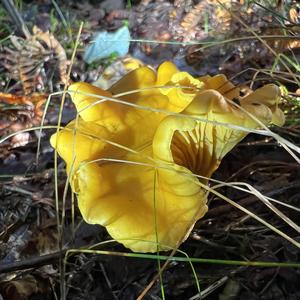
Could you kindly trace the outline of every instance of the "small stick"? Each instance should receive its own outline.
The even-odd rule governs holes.
[[[67,250],[65,249],[60,251],[59,251],[49,254],[35,257],[31,257],[24,260],[12,262],[13,263],[0,264],[0,274],[2,274],[20,270],[36,268],[53,263],[54,262],[58,261],[61,256],[65,255],[65,254]]]

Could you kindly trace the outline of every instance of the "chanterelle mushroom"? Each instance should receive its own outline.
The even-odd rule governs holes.
[[[250,128],[260,128],[253,116],[265,124],[274,123],[280,126],[284,121],[283,114],[277,105],[280,98],[279,88],[274,85],[264,86],[246,97],[239,97],[239,90],[228,81],[224,75],[202,77],[197,79],[185,72],[181,72],[170,62],[165,62],[158,69],[157,73],[148,67],[141,67],[128,74],[106,91],[100,89],[86,83],[75,83],[68,88],[80,117],[51,137],[51,143],[66,162],[68,174],[73,191],[77,194],[79,210],[87,223],[104,225],[112,237],[133,251],[152,252],[176,247],[184,240],[196,221],[207,212],[206,194],[194,174],[209,178],[218,167],[223,157],[242,139],[248,134],[244,131],[219,125],[211,122],[222,123]],[[115,95],[138,89],[136,93],[119,96],[119,99],[132,105],[106,101],[92,105],[102,97],[113,98]],[[134,104],[166,112],[157,112],[132,106]],[[240,107],[232,103],[233,98],[239,98]],[[179,115],[168,115],[168,111]],[[82,93],[94,94],[95,96],[86,95]],[[208,181],[200,179],[203,184]]]

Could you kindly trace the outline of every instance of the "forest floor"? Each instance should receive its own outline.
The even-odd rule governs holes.
[[[299,41],[300,19],[299,8],[296,3],[275,2],[271,5],[249,1],[121,1],[88,1],[20,0],[11,8],[5,5],[11,1],[3,1],[0,5],[0,210],[0,299],[22,300],[27,299],[136,299],[144,293],[143,299],[155,300],[162,299],[216,299],[223,300],[246,299],[300,299],[300,271],[299,230],[287,223],[254,195],[226,186],[219,188],[219,192],[246,208],[293,239],[294,244],[213,194],[209,196],[208,213],[197,222],[189,237],[179,248],[190,258],[199,258],[204,260],[193,262],[194,273],[189,261],[172,260],[167,263],[161,277],[157,276],[164,257],[158,261],[156,254],[145,258],[131,252],[118,243],[102,243],[110,238],[104,227],[85,223],[70,192],[65,190],[66,181],[65,164],[60,158],[55,168],[54,151],[48,140],[55,131],[52,126],[58,123],[62,93],[66,82],[86,81],[103,87],[108,86],[129,71],[132,65],[149,65],[155,68],[165,60],[174,61],[179,68],[195,76],[223,74],[238,86],[256,88],[268,83],[274,83],[280,86],[283,92],[282,108],[286,116],[286,123],[282,128],[272,126],[271,130],[298,147],[300,143]],[[225,182],[246,182],[265,196],[279,200],[274,205],[296,224],[300,224],[300,167],[294,158],[274,138],[251,133],[224,158],[219,169],[213,174],[213,178]],[[122,43],[112,44],[105,58],[83,55],[97,31],[106,30],[112,33],[122,26],[128,26],[132,40],[127,54],[121,58],[115,53],[127,46]],[[67,95],[60,124],[65,125],[77,115],[73,105]],[[46,128],[39,130],[47,99],[50,94],[51,99],[44,122]],[[66,258],[65,254],[68,249],[78,249]],[[99,253],[83,253],[92,247]],[[83,21],[78,44],[75,40]],[[40,137],[42,146],[37,151]],[[168,251],[160,254],[168,257]],[[14,14],[20,12],[20,19]]]

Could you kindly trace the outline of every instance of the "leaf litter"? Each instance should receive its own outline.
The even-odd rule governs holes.
[[[39,130],[33,130],[22,140],[10,140],[0,146],[0,268],[5,270],[0,276],[0,294],[5,299],[47,299],[60,298],[61,284],[66,285],[66,299],[136,299],[158,272],[157,262],[143,259],[81,253],[68,258],[65,273],[62,277],[59,258],[67,248],[86,248],[110,239],[104,228],[84,223],[75,205],[74,216],[72,210],[72,195],[68,191],[65,206],[65,223],[62,237],[57,236],[55,203],[53,153],[48,142],[51,130],[43,130],[39,164],[35,160]],[[172,59],[181,67],[198,75],[223,72],[229,77],[234,76],[237,84],[251,83],[256,86],[275,81],[288,89],[285,104],[288,125],[281,129],[277,128],[271,129],[299,147],[299,97],[297,84],[281,63],[259,42],[251,37],[233,16],[216,1],[175,1],[145,1],[133,1],[131,8],[125,8],[127,1],[115,1],[109,6],[107,0],[100,4],[86,3],[84,9],[75,1],[70,6],[59,4],[60,9],[75,37],[78,20],[87,20],[82,34],[80,48],[76,55],[70,80],[95,82],[107,67],[123,60],[111,57],[87,66],[83,61],[82,53],[95,32],[101,30],[114,30],[123,25],[126,20],[133,39],[139,40],[130,44],[129,55],[155,67],[163,60]],[[210,195],[208,214],[197,223],[190,236],[180,249],[192,257],[232,260],[283,262],[298,262],[300,258],[298,249],[246,215],[220,200],[217,196]],[[299,209],[299,167],[289,155],[274,140],[251,134],[228,155],[212,178],[227,182],[246,182],[267,196]],[[300,297],[299,285],[300,275],[299,268],[270,268],[207,264],[193,264],[200,283],[203,299],[296,299]],[[1,136],[39,124],[43,106],[37,106],[34,92],[44,101],[44,95],[60,90],[61,82],[59,60],[49,46],[44,44],[46,58],[32,56],[40,68],[31,68],[28,72],[35,72],[29,90],[20,75],[13,74],[12,68],[0,67],[3,92],[13,100],[6,103],[1,97]],[[240,2],[221,1],[224,5],[230,4],[230,11],[236,14],[261,35],[272,36],[265,41],[272,47],[290,58],[292,71],[297,67],[297,41],[287,39],[298,32],[297,6],[244,5]],[[163,284],[165,299],[199,299],[196,283],[188,262],[170,262],[162,275],[162,284],[157,280],[143,299],[162,299],[161,290]],[[68,58],[71,54],[73,42],[70,38],[59,14],[51,2],[38,6],[33,0],[31,5],[23,4],[21,15],[27,23],[35,25],[34,16],[41,15],[50,21],[52,35],[62,46]],[[242,205],[299,241],[299,234],[285,223],[254,196],[223,185],[218,191]],[[46,116],[46,124],[56,124],[58,117],[59,97],[53,97]],[[62,200],[66,179],[64,164],[59,160],[58,171],[58,194]],[[299,212],[288,207],[274,204],[296,224],[300,224]],[[74,107],[67,99],[62,120],[63,125],[74,117]],[[127,251],[114,242],[100,247],[108,251]],[[4,50],[16,46],[8,39],[1,44],[1,55],[7,54]],[[14,31],[16,25],[9,20],[8,25],[11,32],[0,32],[1,40]],[[241,41],[226,43],[221,41],[240,37]],[[276,42],[275,36],[283,36],[281,42]],[[195,40],[202,45],[188,45]],[[61,215],[63,209],[61,202],[58,210]],[[59,248],[59,237],[62,241],[63,249]],[[161,31],[161,25],[168,30]],[[63,68],[69,64],[65,60]]]

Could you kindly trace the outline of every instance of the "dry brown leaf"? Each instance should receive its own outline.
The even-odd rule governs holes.
[[[39,293],[43,293],[46,292],[45,287],[41,278],[41,282],[35,278],[33,275],[27,274],[26,275],[16,279],[0,283],[0,292],[4,299],[21,300],[25,300],[30,299],[31,296]]]
[[[44,94],[32,94],[31,96],[21,95],[17,95],[4,93],[0,93],[0,136],[4,136],[9,134],[13,132],[17,132],[23,129],[28,128],[34,125],[39,125],[43,114],[43,109],[42,107],[45,102],[48,96]],[[29,133],[20,133],[11,139],[11,144],[13,147],[26,145],[29,140]]]

